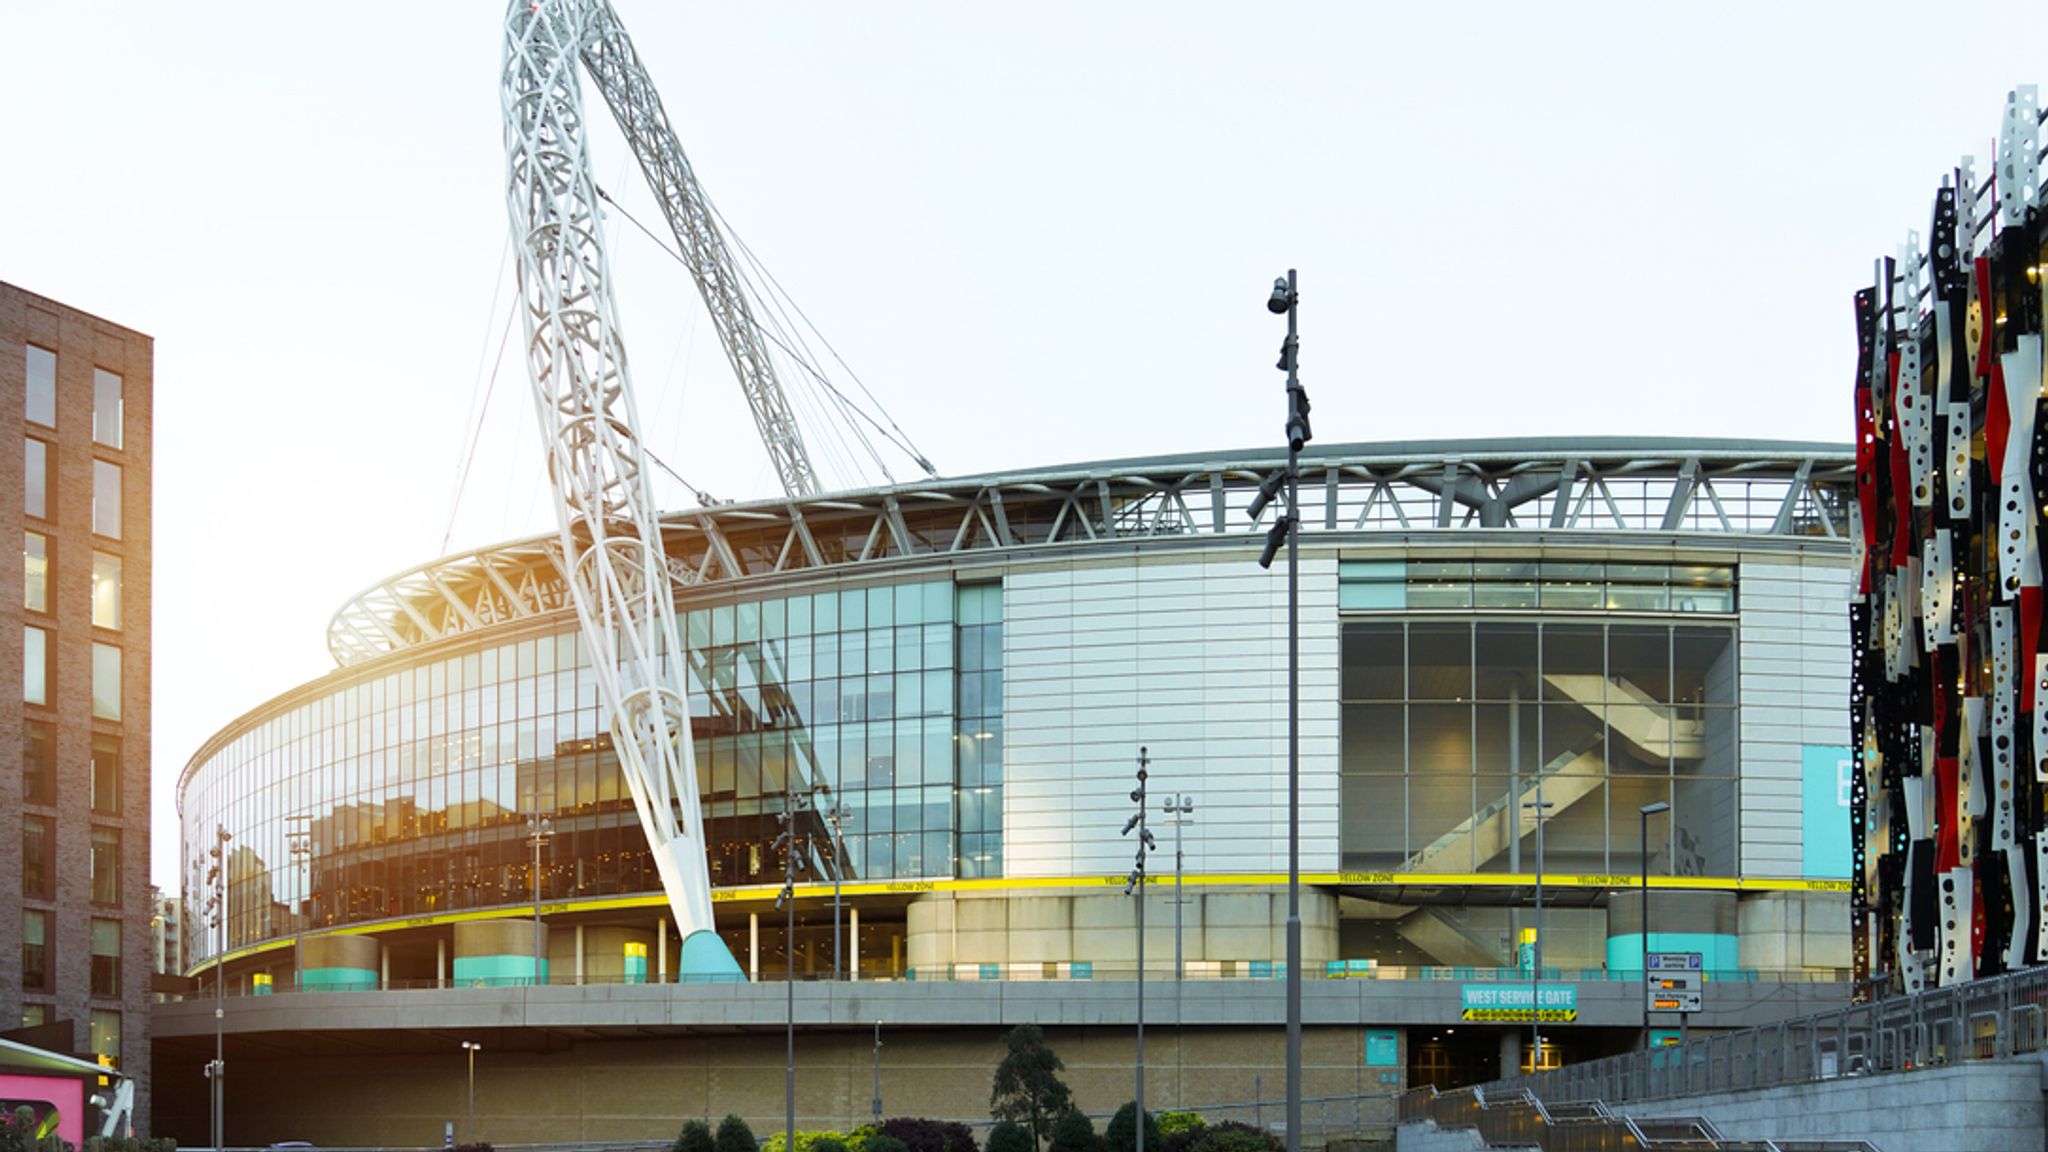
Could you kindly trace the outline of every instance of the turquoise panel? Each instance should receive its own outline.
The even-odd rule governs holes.
[[[647,982],[648,966],[647,958],[643,955],[638,956],[629,954],[623,957],[623,982],[627,984],[643,984]]]
[[[1340,609],[1357,610],[1375,610],[1402,609],[1407,607],[1407,593],[1405,561],[1341,561],[1339,575]]]
[[[530,985],[535,983],[533,958],[527,955],[501,955],[457,957],[454,963],[454,980],[457,986],[488,987]],[[539,965],[540,983],[548,980],[548,963],[543,959]]]
[[[345,967],[308,968],[299,974],[299,988],[308,991],[356,991],[373,990],[377,987],[378,973],[374,970]]]
[[[683,940],[678,959],[678,981],[686,983],[708,983],[745,982],[745,976],[723,941],[716,933],[708,930],[697,930]]]
[[[1395,1067],[1399,1066],[1398,1049],[1398,1032],[1391,1030],[1372,1030],[1367,1032],[1365,1043],[1365,1061],[1367,1067]]]
[[[1701,952],[1703,970],[1712,978],[1734,977],[1739,967],[1738,938],[1733,935],[1686,933],[1652,932],[1649,952]],[[1624,973],[1640,980],[1643,970],[1643,947],[1640,933],[1609,937],[1607,947],[1607,965],[1610,973]]]
[[[1851,824],[1850,791],[1853,763],[1847,747],[1806,746],[1802,747],[1802,871],[1807,878],[1847,879],[1850,873]]]
[[[1074,979],[1092,979],[1092,962],[1073,962],[1070,966],[1070,976]]]

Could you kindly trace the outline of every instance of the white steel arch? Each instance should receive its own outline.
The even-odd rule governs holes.
[[[508,9],[501,93],[508,161],[508,208],[516,242],[529,372],[555,492],[564,581],[574,604],[622,769],[684,942],[677,971],[685,979],[740,979],[741,970],[715,932],[681,651],[663,542],[620,337],[589,157],[577,64],[597,36],[624,45],[624,33],[604,0],[513,0]],[[653,94],[643,75],[635,90]],[[662,120],[657,103],[645,119]]]

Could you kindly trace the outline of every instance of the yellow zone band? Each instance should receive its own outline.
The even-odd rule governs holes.
[[[1526,1009],[1481,1009],[1467,1008],[1462,1010],[1461,1019],[1467,1022],[1530,1022],[1530,1011]],[[1575,1009],[1543,1009],[1541,1016],[1541,1022],[1575,1022],[1579,1013]]]
[[[1036,891],[1057,889],[1124,888],[1129,878],[1122,874],[1109,876],[899,880],[844,882],[839,889],[842,896],[913,895],[942,892]],[[1304,872],[1302,883],[1322,887],[1449,886],[1480,887],[1528,887],[1536,883],[1534,873]],[[1651,876],[1651,889],[1738,891],[1850,892],[1849,880]],[[530,914],[532,905],[513,905],[374,921],[309,932],[307,936],[368,934]],[[667,897],[657,892],[629,896],[546,902],[539,907],[542,915],[667,907]],[[1545,873],[1543,883],[1554,888],[1637,888],[1644,883],[1640,875]],[[1183,878],[1189,887],[1281,886],[1287,883],[1286,873],[1207,873]],[[766,884],[718,889],[711,893],[713,904],[772,902],[782,886]],[[230,950],[224,960],[231,961],[295,946],[292,937]],[[834,889],[830,883],[809,883],[795,887],[796,900],[831,899]],[[1147,888],[1172,885],[1172,875],[1147,875]],[[193,976],[214,966],[211,960],[186,970]]]

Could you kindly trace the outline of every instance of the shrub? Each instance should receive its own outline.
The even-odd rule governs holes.
[[[44,1133],[32,1110],[23,1104],[10,1115],[0,1113],[0,1152],[69,1152],[70,1146],[54,1134],[54,1115],[50,1122],[51,1131]]]
[[[751,1129],[743,1119],[734,1114],[730,1114],[720,1122],[714,1137],[714,1152],[759,1152],[759,1145]]]
[[[1068,1110],[1054,1125],[1048,1152],[1100,1152],[1100,1142],[1088,1117],[1078,1110]]]
[[[1136,1152],[1137,1112],[1136,1104],[1134,1100],[1121,1107],[1108,1124],[1104,1134],[1103,1146],[1107,1152]],[[1160,1152],[1164,1141],[1157,1118],[1148,1111],[1144,1116],[1144,1147],[1150,1152]]]
[[[1035,1142],[1029,1130],[1023,1125],[1013,1120],[1004,1120],[997,1123],[991,1130],[984,1146],[984,1152],[1036,1152]]]
[[[909,1152],[981,1152],[970,1130],[963,1123],[917,1118],[892,1118],[883,1123],[880,1132],[901,1142]]]
[[[715,1142],[709,1125],[703,1120],[691,1119],[684,1123],[672,1147],[672,1152],[715,1152]]]
[[[796,1152],[819,1152],[821,1144],[827,1147],[827,1152],[848,1152],[844,1135],[836,1131],[807,1131],[799,1130],[796,1134]],[[779,1131],[771,1134],[762,1145],[762,1152],[784,1152],[785,1138],[783,1133]]]
[[[1206,1128],[1203,1136],[1192,1145],[1191,1152],[1283,1152],[1283,1143],[1271,1133],[1247,1124],[1233,1121],[1226,1121]]]
[[[899,1140],[882,1132],[875,1132],[868,1136],[865,1142],[865,1152],[907,1152],[907,1147]]]
[[[867,1141],[877,1134],[877,1129],[872,1124],[863,1124],[857,1126],[846,1133],[844,1139],[847,1152],[867,1152]]]
[[[1190,1131],[1200,1131],[1206,1127],[1206,1122],[1198,1113],[1191,1111],[1178,1111],[1171,1110],[1158,1113],[1156,1119],[1163,1137],[1170,1138],[1179,1133]]]

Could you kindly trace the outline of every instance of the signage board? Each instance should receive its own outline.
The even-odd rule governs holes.
[[[1399,1065],[1398,1046],[1398,1033],[1393,1030],[1368,1030],[1365,1037],[1365,1063],[1367,1067],[1395,1067]]]
[[[1703,980],[1703,954],[1696,952],[1681,953],[1651,953],[1648,957],[1646,1007],[1647,1011],[1693,1013],[1701,1010],[1701,987]]]
[[[1461,994],[1461,1019],[1470,1022],[1506,1023],[1531,1021],[1534,988],[1523,984],[1486,983],[1462,985]],[[1574,985],[1543,985],[1540,989],[1540,1019],[1544,1022],[1573,1022],[1577,1020],[1576,989]]]

